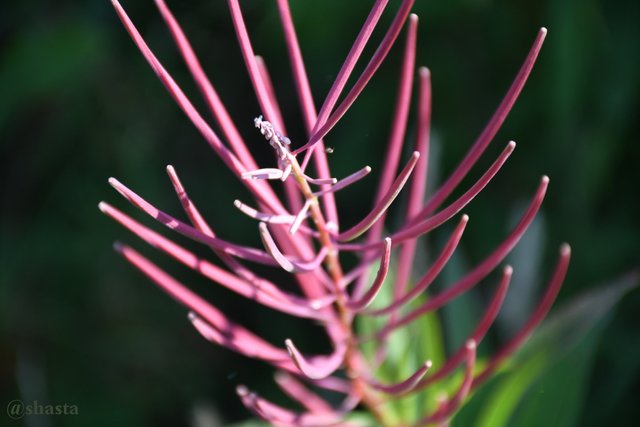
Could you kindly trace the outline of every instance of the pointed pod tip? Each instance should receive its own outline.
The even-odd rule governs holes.
[[[429,78],[431,73],[429,68],[425,66],[421,66],[419,69],[419,75],[423,78]]]
[[[414,23],[418,21],[419,19],[418,15],[414,13],[411,13],[409,17],[410,22]]]
[[[563,256],[569,256],[571,253],[571,247],[568,243],[564,242],[560,247],[560,255]]]
[[[125,245],[118,241],[117,241],[113,243],[113,249],[118,252],[121,253],[122,253],[125,248]]]
[[[512,140],[508,142],[507,148],[511,151],[513,151],[517,145],[515,141]]]
[[[325,307],[327,304],[324,300],[320,300],[316,299],[317,300],[311,300],[309,304],[312,309],[315,310],[319,310]]]
[[[548,29],[545,27],[541,27],[539,31],[541,34],[546,35],[548,33]]]
[[[322,308],[323,306],[321,302],[317,301],[313,301],[308,305],[314,310],[318,310]]]
[[[289,355],[293,360],[296,365],[298,365],[297,350],[291,339],[287,338],[286,340],[285,338],[285,346],[289,354]]]
[[[476,340],[472,339],[471,339],[466,342],[465,346],[467,350],[472,351],[470,350],[475,350],[477,346]]]
[[[105,213],[109,206],[106,202],[102,201],[100,203],[99,201],[98,207],[101,212]]]
[[[503,270],[503,274],[507,276],[512,276],[513,272],[513,267],[510,265],[506,265]]]
[[[463,214],[461,218],[461,222],[466,224],[466,222],[467,224],[470,218],[469,215],[465,214]]]
[[[424,365],[423,363],[424,368],[429,369],[433,366],[433,362],[430,360],[428,360],[424,362]]]
[[[249,395],[249,390],[246,386],[242,385],[238,385],[236,388],[236,393],[241,397],[245,397]]]

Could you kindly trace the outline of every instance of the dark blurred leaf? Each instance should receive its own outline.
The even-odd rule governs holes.
[[[104,51],[104,41],[101,33],[79,22],[62,22],[57,26],[41,29],[28,29],[14,38],[14,42],[5,48],[4,53],[0,61],[0,92],[3,98],[0,104],[0,129],[11,114],[18,112],[27,105],[34,102],[34,98],[51,96],[58,91],[71,89],[80,85],[82,80],[91,78],[89,72],[101,57],[99,52]]]

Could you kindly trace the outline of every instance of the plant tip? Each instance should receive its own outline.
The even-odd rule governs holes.
[[[310,307],[315,310],[318,310],[324,307],[324,301],[318,300],[314,300],[310,302]]]
[[[236,392],[239,396],[244,397],[248,395],[249,395],[249,391],[247,387],[243,385],[238,385],[236,388]]]

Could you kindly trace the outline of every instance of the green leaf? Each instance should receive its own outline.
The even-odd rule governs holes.
[[[440,319],[437,312],[432,312],[422,316],[414,323],[415,337],[415,342],[414,346],[421,361],[431,360],[433,364],[431,369],[434,371],[443,365],[446,359],[446,354],[444,345],[443,331]],[[426,413],[435,409],[437,405],[437,400],[442,390],[443,384],[439,382],[432,385],[426,388],[419,394],[420,398],[416,406],[416,410],[413,417],[421,417]],[[416,304],[420,304],[424,303],[425,298],[420,298]]]
[[[575,348],[534,382],[527,392],[509,425],[520,426],[575,426],[587,388],[587,383],[593,364],[596,348],[609,317],[607,315]]]
[[[495,390],[484,405],[475,425],[479,427],[495,427],[519,425],[533,426],[570,425],[574,424],[584,396],[584,383],[588,378],[594,353],[601,333],[610,318],[611,310],[626,293],[638,285],[638,275],[634,274],[595,289],[572,301],[541,326],[531,339],[514,357]]]
[[[356,325],[359,337],[370,337],[386,325],[388,316],[376,316],[360,315],[356,317]],[[393,298],[393,293],[392,288],[395,276],[395,270],[391,267],[379,293],[371,305],[374,309],[382,308],[390,304]],[[379,343],[375,340],[370,340],[362,343],[361,348],[368,361],[373,362],[375,358]],[[408,343],[402,340],[407,338],[406,337],[394,336],[394,345],[391,351],[390,357],[398,357],[398,350]],[[377,374],[384,380],[391,380],[395,377],[395,373],[389,369],[389,364],[385,363],[381,368]],[[376,262],[369,271],[369,277],[374,277],[379,266]]]
[[[467,292],[455,298],[444,306],[441,311],[444,327],[443,329],[448,351],[454,351],[464,343],[475,326],[478,318],[482,315],[481,303],[474,292]],[[445,283],[452,284],[461,278],[470,270],[469,264],[464,256],[461,252],[455,252],[441,275]],[[435,368],[439,367],[434,360]],[[492,282],[490,285],[494,286]]]
[[[430,313],[418,319],[411,324],[397,330],[389,338],[387,345],[387,352],[385,361],[376,372],[376,378],[383,382],[393,383],[403,381],[417,370],[418,366],[428,360],[434,362],[434,367],[441,366],[445,359],[444,341],[440,319],[436,313]],[[440,388],[436,387],[429,387],[425,392],[391,401],[384,407],[390,421],[396,423],[415,419],[434,406]],[[360,336],[368,336],[381,329],[387,324],[389,316],[358,316],[357,325]],[[393,298],[393,284],[396,272],[391,267],[384,285],[371,307],[380,308],[390,304]],[[373,361],[378,347],[378,342],[369,342],[362,345],[362,349],[368,360]],[[415,307],[425,302],[425,298],[418,298],[410,307]],[[374,273],[378,266],[373,266]]]
[[[389,336],[387,346],[387,352],[384,363],[375,371],[375,378],[384,383],[392,383],[400,380],[402,373],[414,365],[412,354],[411,338],[407,330],[403,328]],[[357,328],[361,337],[371,336],[381,329],[387,324],[389,316],[373,316],[361,315],[356,318]],[[395,271],[392,266],[387,275],[385,282],[370,308],[381,308],[390,304],[393,299],[393,285],[395,278]],[[384,408],[389,421],[396,423],[405,418],[405,405],[399,401],[392,401]],[[361,349],[371,366],[376,366],[375,359],[379,344],[378,340],[371,340],[361,345]],[[370,269],[369,277],[373,277],[378,269],[378,263]]]

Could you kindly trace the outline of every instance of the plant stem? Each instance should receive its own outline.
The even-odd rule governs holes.
[[[345,357],[345,363],[348,377],[352,380],[353,387],[360,396],[362,402],[382,427],[389,427],[390,424],[379,407],[379,400],[361,376],[361,372],[364,359],[359,349],[353,329],[353,315],[346,306],[346,295],[340,285],[343,278],[343,271],[339,259],[339,253],[335,246],[325,220],[317,197],[313,193],[296,158],[288,152],[288,159],[292,168],[292,173],[299,185],[304,196],[310,203],[310,213],[315,227],[319,234],[319,240],[322,246],[327,248],[328,252],[325,264],[335,286],[336,298],[336,303],[340,324],[347,341],[347,349]]]

